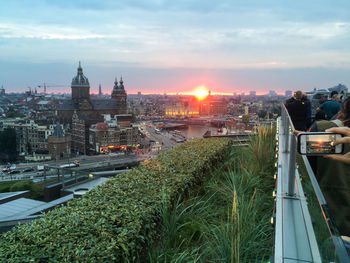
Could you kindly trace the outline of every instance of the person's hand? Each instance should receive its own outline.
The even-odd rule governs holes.
[[[334,146],[340,144],[350,144],[350,128],[348,127],[335,127],[333,128],[327,129],[326,132],[339,133],[345,135],[342,138],[335,141],[334,142]],[[350,152],[348,152],[343,155],[337,154],[323,156],[326,158],[334,160],[339,161],[350,164]]]
[[[301,133],[303,133],[303,131],[295,130],[294,129],[292,133],[296,136]]]

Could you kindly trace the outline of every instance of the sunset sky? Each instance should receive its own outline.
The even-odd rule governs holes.
[[[104,92],[110,92],[113,87],[114,78],[123,76],[125,86],[128,93],[164,93],[189,92],[203,85],[214,92],[219,93],[248,92],[253,89],[259,93],[274,90],[278,92],[300,89],[306,91],[315,88],[327,88],[341,83],[350,86],[350,0],[334,1],[312,0],[307,1],[255,0],[222,1],[194,0],[163,1],[159,0],[123,0],[119,1],[87,0],[13,0],[0,2],[0,83],[7,91],[22,92],[29,86],[34,87],[41,84],[67,86],[48,89],[49,91],[70,92],[69,86],[80,60],[84,73],[89,79],[92,92],[97,92],[100,82]]]

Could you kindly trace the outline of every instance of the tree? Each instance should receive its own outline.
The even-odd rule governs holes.
[[[22,113],[18,111],[17,112],[13,106],[10,106],[8,111],[6,115],[8,119],[9,118],[23,117],[26,116]]]
[[[281,114],[281,106],[274,106],[272,109],[272,113],[278,116],[282,115]]]
[[[264,119],[266,117],[267,113],[267,111],[265,110],[259,110],[258,113],[258,117],[262,119]]]
[[[242,122],[246,124],[248,124],[250,121],[250,116],[248,115],[243,115],[242,118]]]
[[[132,121],[133,123],[137,122],[137,116],[134,112],[130,113],[132,114]]]
[[[18,111],[9,111],[6,116],[8,117],[6,118],[12,118],[22,117],[26,116],[22,113]]]

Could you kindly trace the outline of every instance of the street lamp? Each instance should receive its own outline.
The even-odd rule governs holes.
[[[68,160],[68,164],[70,164],[70,152],[68,150],[68,146],[67,148],[67,152],[63,154],[66,155]],[[72,178],[72,171],[70,167],[70,165],[68,167],[70,170],[71,176]]]
[[[77,183],[77,176],[75,171],[72,172],[72,173],[75,177],[75,183]]]

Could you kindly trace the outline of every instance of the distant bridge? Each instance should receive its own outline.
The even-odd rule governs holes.
[[[188,125],[187,124],[175,123],[166,123],[168,124],[164,124],[162,128],[162,129],[167,130],[185,129],[189,128],[188,127]]]

